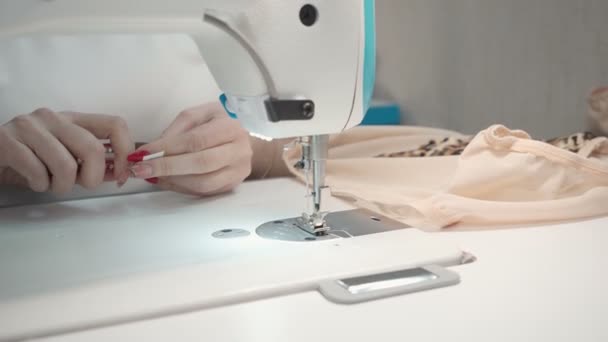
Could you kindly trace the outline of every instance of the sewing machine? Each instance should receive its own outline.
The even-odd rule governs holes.
[[[470,255],[449,244],[438,242],[427,234],[329,197],[323,190],[328,135],[359,124],[370,100],[374,81],[374,4],[372,0],[350,1],[318,0],[305,3],[279,0],[238,1],[189,0],[151,1],[17,0],[0,3],[0,38],[28,35],[100,33],[188,33],[193,37],[223,94],[219,97],[229,115],[239,120],[252,135],[265,139],[295,137],[303,155],[297,166],[312,176],[312,211],[301,214],[301,203],[293,197],[303,186],[291,180],[277,180],[243,185],[234,195],[195,203],[173,193],[145,194],[0,210],[0,219],[6,224],[0,230],[1,272],[6,276],[0,283],[0,341],[50,336],[148,319],[290,293],[317,290],[332,302],[355,303],[459,283],[459,275],[444,268],[473,260]],[[258,193],[272,186],[276,198],[260,202]],[[219,216],[223,209],[238,206],[240,217]],[[179,281],[180,290],[167,297],[166,289]],[[286,268],[264,267],[278,261],[288,264]],[[108,303],[119,297],[122,304],[109,307]],[[54,314],[58,307],[64,307],[60,315]]]
[[[312,179],[313,212],[305,214],[300,221],[302,228],[318,235],[326,234],[328,228],[323,219],[321,204],[327,148],[327,134],[336,133],[360,123],[371,99],[374,81],[375,53],[374,4],[372,0],[358,1],[354,4],[324,1],[308,4],[280,1],[216,1],[212,0],[148,1],[144,5],[136,1],[25,0],[5,2],[0,18],[0,37],[45,34],[120,33],[188,33],[193,37],[220,89],[224,91],[220,98],[229,115],[239,120],[252,135],[265,139],[288,137],[298,137],[303,151],[300,167],[310,172]]]

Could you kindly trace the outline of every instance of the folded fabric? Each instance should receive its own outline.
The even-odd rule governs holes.
[[[331,137],[326,179],[332,195],[350,199],[357,206],[369,209],[421,229],[434,230],[453,226],[477,227],[545,223],[608,215],[608,138],[585,136],[577,140],[576,149],[569,145],[558,147],[555,138],[553,144],[534,140],[525,132],[495,125],[481,132],[472,138],[455,132],[429,128],[397,126],[389,127],[359,127]],[[284,158],[291,172],[303,180],[305,175],[291,166],[300,158],[299,149],[292,149],[284,153]],[[414,158],[418,155],[407,151],[431,151],[426,158]]]

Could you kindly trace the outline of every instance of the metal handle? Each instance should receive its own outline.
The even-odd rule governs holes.
[[[431,265],[427,266],[388,272],[335,280],[331,280],[320,284],[319,291],[329,300],[337,303],[346,304],[351,304],[404,294],[427,290],[454,285],[460,283],[460,278],[458,274],[436,265]]]

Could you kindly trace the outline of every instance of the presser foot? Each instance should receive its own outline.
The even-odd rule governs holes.
[[[297,226],[301,229],[307,232],[316,236],[322,236],[327,235],[330,230],[330,228],[325,219],[325,216],[329,213],[325,212],[315,212],[312,214],[303,213],[301,217],[296,220]]]

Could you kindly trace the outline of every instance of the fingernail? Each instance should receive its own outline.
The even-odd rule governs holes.
[[[159,180],[159,178],[157,177],[153,177],[155,178],[151,178],[145,179],[145,181],[151,184],[158,184]]]
[[[128,180],[130,175],[130,171],[127,171],[119,175],[117,183],[118,188],[120,188],[124,186]]]
[[[131,171],[133,175],[137,178],[141,178],[145,179],[147,178],[151,178],[153,170],[151,165],[147,164],[139,163],[141,164],[136,164],[131,167]]]
[[[127,160],[130,162],[140,162],[142,161],[144,156],[148,155],[151,153],[149,151],[141,150],[143,151],[138,151],[131,153],[133,154],[128,155]]]

